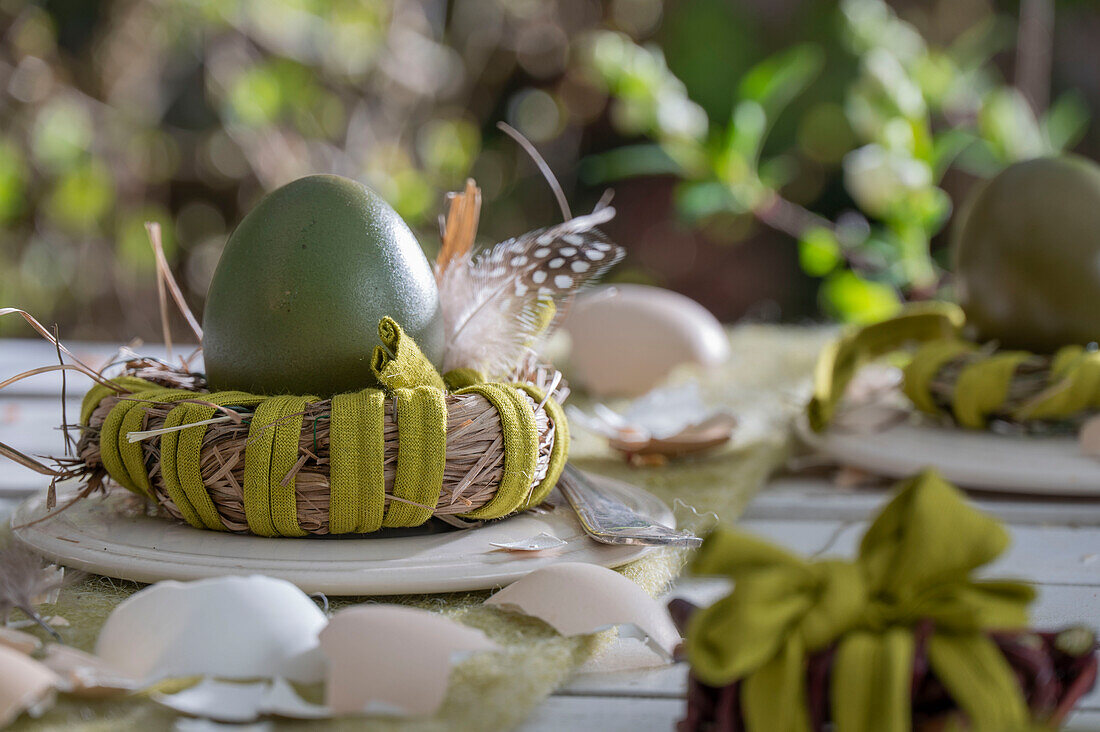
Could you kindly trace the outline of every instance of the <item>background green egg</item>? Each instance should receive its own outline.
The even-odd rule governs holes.
[[[964,212],[953,243],[958,300],[980,340],[997,340],[1003,347],[1049,352],[1068,344],[1087,344],[1100,338],[1100,165],[1076,156],[1034,159],[1012,165],[983,185]]]
[[[378,194],[357,182],[337,176],[318,175],[301,178],[270,193],[241,222],[225,246],[211,284],[204,314],[204,355],[209,383],[214,390],[236,389],[265,394],[312,394],[325,397],[374,385],[369,361],[378,342],[377,325],[382,316],[394,317],[438,368],[442,359],[442,325],[438,294],[432,271],[414,235],[402,219]]]

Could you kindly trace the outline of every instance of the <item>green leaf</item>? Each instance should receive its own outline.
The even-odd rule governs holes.
[[[896,315],[901,310],[901,301],[895,289],[883,283],[866,279],[849,270],[840,270],[827,277],[820,292],[823,307],[841,321],[859,324],[866,324],[880,321]]]
[[[762,105],[752,100],[745,100],[738,103],[734,108],[728,135],[728,146],[730,150],[749,160],[756,160],[764,139],[769,120],[767,114]]]
[[[971,131],[958,127],[952,127],[934,137],[931,159],[933,170],[933,181],[940,181],[959,155],[976,141],[976,137]]]
[[[730,187],[724,183],[714,181],[693,183],[689,182],[680,184],[676,189],[675,200],[678,212],[691,223],[705,219],[720,213],[744,213],[749,209],[734,194]]]
[[[108,166],[100,160],[94,158],[71,169],[58,179],[48,195],[46,207],[50,217],[54,222],[72,233],[85,234],[95,231],[106,217],[115,202],[115,182]]]
[[[612,181],[635,177],[651,175],[678,175],[683,172],[680,166],[659,144],[640,144],[621,147],[583,159],[580,164],[580,176],[587,185],[596,185]]]
[[[774,119],[784,107],[809,86],[824,64],[824,54],[818,46],[813,44],[802,44],[769,57],[749,70],[741,80],[738,92],[740,98],[755,101],[763,107],[769,119]]]
[[[984,100],[978,119],[979,131],[1001,160],[1007,163],[1048,153],[1046,142],[1030,106],[1019,91],[1013,88],[1005,87],[988,94]]]
[[[17,144],[8,138],[0,138],[0,222],[6,223],[22,212],[26,203],[25,191],[27,172],[27,166],[23,156],[23,152]]]
[[[1063,94],[1055,101],[1042,119],[1041,126],[1047,141],[1054,151],[1063,151],[1073,148],[1083,137],[1089,125],[1090,111],[1085,98],[1075,89]]]
[[[273,65],[256,65],[242,72],[233,80],[228,93],[227,105],[231,118],[248,126],[259,127],[274,121],[285,104],[280,77]]]
[[[799,261],[804,272],[813,277],[822,277],[833,271],[842,261],[840,246],[834,234],[826,228],[812,228],[804,233],[798,244],[799,248]]]

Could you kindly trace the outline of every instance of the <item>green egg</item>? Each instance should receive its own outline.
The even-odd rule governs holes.
[[[1100,338],[1100,166],[1076,155],[1035,159],[1013,164],[983,185],[963,212],[953,242],[957,297],[977,338],[983,341],[995,340],[1003,347],[1049,353],[1067,344],[1085,345]]]
[[[378,343],[377,324],[384,315],[394,318],[438,368],[442,360],[443,341],[439,297],[432,270],[415,237],[401,217],[377,193],[357,182],[330,174],[301,178],[270,193],[243,219],[226,244],[211,283],[204,313],[204,354],[208,381],[213,390],[239,390],[263,394],[310,394],[324,397],[376,385],[370,367],[372,352]]]

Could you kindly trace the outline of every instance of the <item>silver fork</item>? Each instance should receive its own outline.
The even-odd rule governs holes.
[[[621,497],[621,490],[616,487],[614,481],[594,480],[578,469],[567,463],[557,485],[576,513],[582,527],[591,538],[599,542],[610,544],[623,544],[696,547],[702,543],[702,539],[687,531],[676,530],[652,519],[629,507]]]

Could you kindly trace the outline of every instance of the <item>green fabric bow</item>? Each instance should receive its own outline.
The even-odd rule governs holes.
[[[830,685],[832,717],[838,732],[895,732],[911,728],[910,688],[912,677],[915,623],[928,618],[935,626],[927,648],[932,670],[977,730],[1011,730],[1025,727],[1030,716],[1013,672],[985,631],[1027,626],[1027,606],[1035,594],[1027,584],[1003,581],[976,581],[969,574],[998,556],[1008,544],[1008,534],[999,522],[969,506],[958,490],[930,470],[900,484],[897,493],[864,534],[856,561],[806,561],[758,538],[722,527],[709,535],[692,565],[696,574],[729,576],[735,583],[733,593],[692,617],[685,643],[695,675],[707,685],[722,686],[742,678],[742,711],[749,732],[802,732],[810,729],[805,683],[807,655],[837,644]]]

